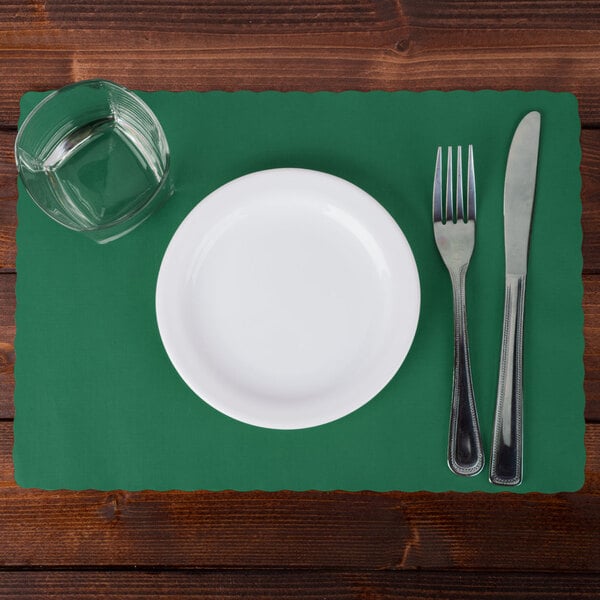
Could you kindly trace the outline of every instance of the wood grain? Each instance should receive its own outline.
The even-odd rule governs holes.
[[[581,221],[583,233],[582,251],[584,259],[584,272],[591,273],[600,273],[600,134],[600,129],[595,130],[583,130],[581,136],[582,157],[580,170],[582,179],[582,216]]]
[[[92,565],[110,567],[237,568],[403,569],[459,569],[600,572],[600,528],[594,525],[600,518],[600,424],[589,425],[586,434],[587,459],[585,488],[580,492],[554,495],[534,494],[433,493],[265,492],[155,492],[43,491],[15,487],[11,465],[12,423],[5,422],[0,425],[0,567],[33,566],[58,567]]]
[[[55,571],[43,572],[26,570],[15,572],[0,572],[0,600],[21,600],[32,598],[39,600],[60,598],[64,600],[87,598],[98,600],[134,600],[202,598],[208,600],[249,598],[253,600],[295,599],[318,600],[347,600],[351,599],[388,600],[403,598],[414,600],[463,600],[470,598],[481,600],[561,600],[577,598],[596,598],[600,583],[600,575],[497,573],[475,573],[467,571],[426,573],[420,572],[377,571],[373,572],[325,571],[312,572],[285,570],[163,571],[155,572]]]
[[[0,7],[0,272],[0,372],[0,598],[323,598],[449,598],[596,598],[600,585],[600,249],[600,3],[595,0],[460,0],[174,0],[166,4],[156,0],[4,0]],[[21,93],[31,89],[45,90],[95,76],[113,79],[135,89],[313,90],[376,89],[546,89],[576,93],[582,120],[582,168],[584,284],[587,447],[586,482],[580,493],[555,495],[390,493],[310,493],[52,492],[17,488],[13,477],[12,443],[15,283],[16,173],[12,153]]]
[[[80,79],[104,77],[138,89],[308,90],[379,89],[547,89],[573,92],[579,97],[584,125],[600,125],[600,90],[596,82],[600,53],[597,41],[600,18],[598,2],[559,3],[554,0],[504,2],[502,10],[492,1],[441,2],[409,0],[314,1],[210,2],[177,1],[167,9],[152,0],[85,2],[49,1],[43,2],[4,2],[0,8],[0,126],[14,127],[18,114],[18,98],[27,89],[52,89]]]
[[[14,270],[16,259],[16,234],[17,218],[16,209],[17,187],[17,172],[14,159],[14,143],[17,132],[0,130],[0,270]]]
[[[15,324],[14,316],[16,303],[15,292],[16,279],[14,274],[8,274],[2,273],[0,277],[0,419],[12,418],[14,414],[13,396],[14,392],[14,368],[15,354],[14,350]]]

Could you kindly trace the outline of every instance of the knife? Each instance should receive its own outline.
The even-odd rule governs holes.
[[[534,111],[528,113],[520,122],[514,134],[508,156],[505,179],[504,196],[504,229],[506,277],[502,343],[497,398],[490,465],[490,481],[497,485],[514,486],[521,484],[523,467],[522,448],[522,408],[523,400],[522,373],[524,309],[530,229],[534,202],[541,119],[540,112]]]

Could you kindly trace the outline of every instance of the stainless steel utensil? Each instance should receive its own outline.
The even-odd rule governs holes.
[[[462,171],[462,147],[457,147],[456,178],[456,222],[454,216],[452,164],[452,148],[448,147],[448,153],[445,203],[442,202],[442,148],[438,147],[433,188],[433,227],[436,244],[450,275],[453,292],[454,320],[454,372],[448,448],[448,466],[455,474],[473,477],[483,469],[484,460],[471,374],[467,326],[465,285],[466,275],[475,241],[476,199],[473,148],[469,145],[468,154],[466,215],[463,196]]]
[[[510,147],[506,169],[504,193],[504,225],[506,277],[504,317],[498,389],[490,467],[490,481],[496,484],[510,486],[520,485],[522,478],[522,409],[523,397],[522,374],[524,307],[530,230],[535,190],[541,118],[540,113],[535,111],[527,114],[518,125]]]

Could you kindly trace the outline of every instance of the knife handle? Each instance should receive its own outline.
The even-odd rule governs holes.
[[[522,482],[522,407],[523,401],[522,368],[523,329],[526,279],[526,275],[507,275],[506,282],[502,345],[492,447],[490,465],[490,481],[496,485],[515,486]]]
[[[452,400],[449,432],[448,455],[448,467],[456,474],[466,476],[474,476],[482,470],[484,465],[484,458],[472,381],[466,313],[465,284],[467,265],[465,265],[457,272],[452,272],[452,276],[454,307],[454,371]]]

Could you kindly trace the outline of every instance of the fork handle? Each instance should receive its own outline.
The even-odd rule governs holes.
[[[490,466],[490,481],[495,484],[509,486],[519,485],[522,480],[522,405],[523,401],[522,372],[523,325],[526,279],[526,275],[507,275],[506,282],[502,346],[492,448]]]
[[[448,449],[448,466],[456,474],[466,476],[474,476],[482,470],[484,463],[484,457],[472,383],[467,326],[465,285],[468,263],[452,275],[454,314],[454,373]]]

